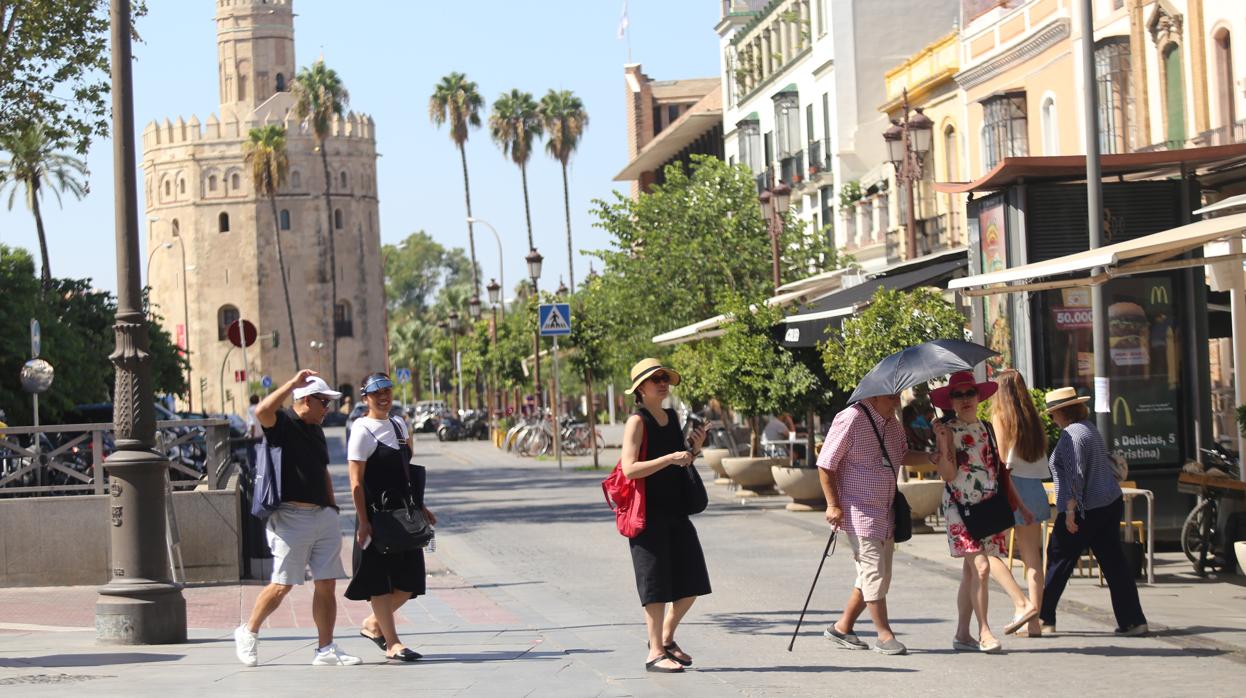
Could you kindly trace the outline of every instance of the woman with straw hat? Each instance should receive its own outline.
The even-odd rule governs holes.
[[[1046,411],[1063,431],[1049,460],[1056,492],[1056,517],[1048,544],[1048,563],[1040,617],[1044,631],[1054,631],[1059,599],[1081,555],[1089,548],[1094,554],[1109,586],[1118,635],[1139,636],[1149,632],[1134,579],[1124,556],[1119,530],[1123,512],[1122,493],[1113,473],[1104,439],[1091,419],[1086,404],[1091,398],[1078,395],[1073,387],[1065,387],[1046,393]]]
[[[632,383],[626,393],[634,395],[638,410],[626,421],[620,467],[630,480],[642,480],[646,496],[645,526],[641,534],[629,539],[637,587],[645,613],[649,649],[645,665],[648,672],[678,673],[692,664],[692,658],[675,643],[675,631],[697,597],[711,592],[707,568],[696,531],[689,518],[686,490],[690,481],[686,468],[691,468],[705,438],[705,428],[698,426],[685,443],[676,411],[662,408],[672,386],[680,383],[681,375],[652,358],[646,358],[634,365],[630,373]]]

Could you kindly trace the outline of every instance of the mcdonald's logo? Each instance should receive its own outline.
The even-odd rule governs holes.
[[[1125,418],[1125,426],[1133,427],[1132,415],[1128,403],[1123,396],[1117,396],[1112,403],[1112,410],[1113,424],[1120,424],[1118,408],[1123,410]]]
[[[1150,301],[1152,305],[1163,304],[1170,304],[1170,299],[1167,287],[1160,285],[1156,285],[1151,288],[1150,295]]]

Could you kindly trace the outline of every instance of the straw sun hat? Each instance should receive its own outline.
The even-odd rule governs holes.
[[[624,393],[633,394],[639,385],[649,378],[655,372],[662,370],[669,374],[671,379],[670,383],[673,387],[681,382],[681,377],[676,371],[664,366],[656,358],[645,358],[635,364],[630,371],[631,385]]]
[[[1071,387],[1064,387],[1046,393],[1045,398],[1046,407],[1045,412],[1049,414],[1054,411],[1065,407],[1088,402],[1091,398],[1088,396],[1078,396],[1075,388]]]

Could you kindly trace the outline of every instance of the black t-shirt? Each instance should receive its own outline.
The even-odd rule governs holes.
[[[331,504],[327,488],[327,469],[329,457],[326,439],[321,425],[304,423],[290,408],[277,411],[275,425],[262,428],[269,444],[282,449],[281,498],[283,502],[300,502],[327,506]]]

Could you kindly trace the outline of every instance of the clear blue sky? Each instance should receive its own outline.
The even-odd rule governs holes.
[[[427,120],[427,99],[439,77],[452,70],[462,71],[479,84],[488,109],[497,95],[516,86],[539,97],[549,88],[573,90],[584,102],[591,122],[570,170],[572,223],[576,250],[606,247],[606,234],[591,226],[590,201],[628,188],[612,178],[626,163],[623,66],[627,61],[627,44],[616,37],[623,0],[465,0],[458,2],[375,0],[295,0],[297,61],[304,66],[322,54],[345,81],[354,110],[371,113],[377,124],[381,241],[392,243],[421,228],[445,245],[467,247],[461,172],[457,153],[445,129],[438,130]],[[197,114],[202,122],[218,103],[213,3],[208,0],[149,0],[150,13],[138,25],[145,42],[134,46],[135,115],[139,132],[150,120]],[[720,3],[715,0],[632,0],[628,3],[632,56],[655,79],[715,76],[718,70],[716,25]],[[93,278],[98,288],[116,289],[113,234],[111,141],[98,141],[89,154],[91,194],[81,202],[67,198],[61,211],[50,194],[43,207],[55,276]],[[467,148],[475,215],[493,223],[503,237],[506,285],[510,288],[526,274],[522,258],[527,249],[519,171],[480,129],[471,134]],[[535,242],[546,258],[541,287],[554,289],[567,264],[560,169],[541,149],[528,165]],[[19,199],[12,212],[0,207],[0,242],[38,252],[34,221]],[[497,275],[497,247],[487,230],[477,227],[477,254],[485,279]],[[587,274],[589,258],[577,256],[577,282]]]

